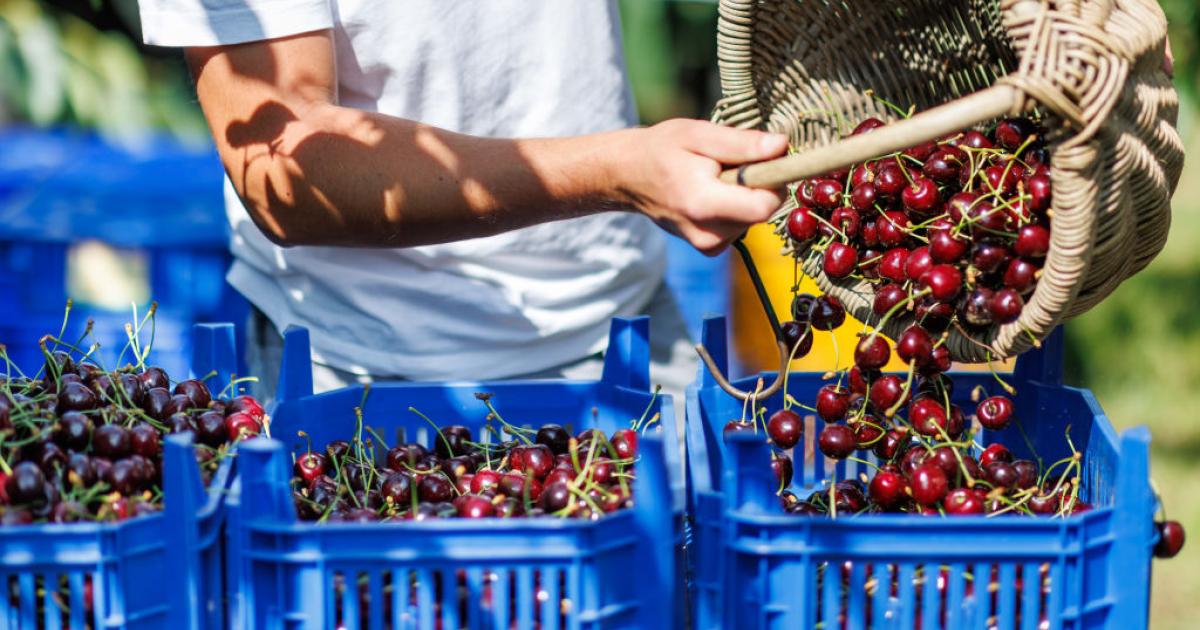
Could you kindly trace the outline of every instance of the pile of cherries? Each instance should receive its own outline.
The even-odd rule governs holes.
[[[955,324],[967,332],[1017,320],[1037,281],[1050,244],[1051,176],[1042,130],[1028,118],[1011,118],[999,122],[990,134],[968,131],[798,183],[795,192],[798,207],[781,219],[778,229],[790,239],[792,253],[799,258],[820,257],[823,273],[833,281],[860,280],[872,285],[874,314],[882,318],[902,308],[912,311],[922,327],[936,335]],[[873,117],[861,123],[851,135],[867,134],[885,123]]]
[[[202,380],[188,379],[172,384],[166,370],[142,364],[109,371],[92,362],[62,350],[47,350],[44,368],[35,376],[12,375],[0,376],[0,525],[11,526],[50,522],[118,521],[162,509],[163,437],[171,433],[189,432],[195,434],[196,454],[207,482],[234,441],[260,433],[266,417],[262,406],[252,397],[217,398]]]
[[[593,519],[632,505],[632,490],[639,433],[658,417],[640,420],[609,435],[592,428],[574,434],[558,424],[546,424],[536,429],[511,426],[494,410],[488,394],[476,394],[488,407],[486,431],[494,428],[490,421],[497,420],[509,439],[495,443],[479,442],[468,427],[460,425],[438,426],[430,449],[418,443],[405,443],[376,451],[374,438],[362,436],[361,419],[354,439],[329,442],[321,452],[309,449],[294,459],[293,497],[300,518],[312,521],[396,521],[441,518],[476,518],[551,517]]]
[[[995,376],[1005,395],[990,395],[980,386],[970,393],[974,409],[965,410],[955,403],[950,354],[945,345],[951,325],[966,333],[1017,320],[1050,246],[1051,174],[1040,128],[1027,118],[1001,120],[990,134],[968,131],[804,182],[795,187],[798,205],[781,224],[796,258],[820,256],[823,273],[835,280],[851,278],[867,282],[873,291],[874,330],[862,332],[854,350],[854,366],[832,374],[809,406],[786,396],[782,408],[761,423],[775,448],[771,460],[784,510],[794,514],[832,516],[884,512],[942,515],[1025,514],[1064,517],[1091,509],[1080,497],[1081,455],[1067,437],[1072,455],[1052,464],[1017,458],[1002,444],[978,445],[979,429],[1001,431],[1014,422],[1013,388]],[[853,459],[872,469],[872,474],[828,484],[803,499],[790,489],[794,466],[787,452],[802,442],[805,424],[797,406],[823,421],[816,447],[829,460]],[[782,326],[779,335],[797,358],[811,351],[814,331],[831,331],[845,324],[846,312],[836,297],[796,294],[791,307],[793,319]],[[1171,558],[1183,545],[1183,529],[1176,521],[1158,523],[1161,538],[1155,554]],[[912,313],[912,322],[891,344],[878,331],[900,313]],[[755,409],[751,420],[733,420],[724,432],[757,430],[766,409]],[[908,367],[907,374],[883,374],[894,352]],[[852,134],[868,133],[885,123],[868,118]],[[876,463],[855,456],[873,453]]]

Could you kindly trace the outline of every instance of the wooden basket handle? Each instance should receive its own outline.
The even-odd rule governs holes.
[[[777,189],[789,183],[860,163],[934,139],[943,137],[989,120],[1008,114],[1018,106],[1021,97],[1017,89],[1009,85],[999,84],[989,88],[863,134],[773,160],[755,163],[724,171],[720,176],[723,181],[753,188]]]

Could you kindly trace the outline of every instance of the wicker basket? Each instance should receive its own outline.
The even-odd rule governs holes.
[[[776,187],[895,151],[960,130],[1033,109],[1043,114],[1051,152],[1053,193],[1051,246],[1040,281],[1018,320],[971,336],[955,330],[947,343],[955,360],[975,362],[1015,355],[1031,347],[1058,324],[1093,307],[1130,276],[1145,267],[1164,245],[1170,221],[1170,200],[1183,165],[1183,146],[1175,127],[1179,99],[1164,69],[1166,19],[1154,0],[721,0],[718,41],[723,96],[713,120],[736,127],[769,129],[790,134],[800,152],[779,160],[742,167],[733,177],[748,186]],[[872,290],[867,283],[855,280],[834,281],[824,275],[817,260],[804,270],[859,318],[870,322]],[[872,116],[888,120],[896,117],[879,99],[917,108],[921,113],[860,136],[838,141],[856,122]],[[884,331],[893,336],[912,322],[898,317]],[[779,210],[778,220],[794,207],[791,201]]]

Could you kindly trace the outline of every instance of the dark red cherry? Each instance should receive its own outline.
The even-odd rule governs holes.
[[[829,244],[824,254],[823,263],[823,270],[828,277],[835,279],[840,279],[849,276],[855,269],[858,263],[858,253],[853,247],[836,241]]]
[[[905,274],[908,280],[916,282],[927,272],[932,268],[934,263],[928,246],[921,246],[909,252],[905,266]]]
[[[966,191],[953,194],[946,203],[946,208],[949,219],[956,224],[962,222],[964,218],[971,216],[971,212],[975,204],[979,202],[979,195],[975,193]]]
[[[880,127],[884,127],[886,123],[875,117],[871,117],[864,120],[856,126],[850,135],[862,135]]]
[[[1020,148],[1035,131],[1035,125],[1026,118],[1011,118],[1003,120],[998,124],[994,135],[997,143],[1002,147],[1010,151],[1014,151]]]
[[[979,495],[968,489],[964,488],[959,488],[949,492],[943,502],[943,509],[946,514],[960,516],[984,514],[984,500]]]
[[[933,261],[939,263],[951,263],[956,262],[966,254],[970,242],[964,238],[954,236],[951,230],[938,230],[931,232],[929,239],[929,252]]]
[[[843,206],[833,211],[830,216],[829,223],[840,231],[846,238],[851,239],[855,238],[859,232],[861,224],[861,218],[858,211],[850,207]],[[833,235],[832,229],[828,235]]]
[[[960,174],[962,167],[961,159],[949,151],[944,149],[935,152],[925,162],[922,169],[923,174],[935,181],[942,184],[948,184],[957,180]]]
[[[960,146],[965,146],[974,149],[989,149],[994,147],[992,141],[985,135],[977,131],[972,130],[967,132],[959,142]]]
[[[966,295],[959,308],[959,313],[966,322],[973,326],[986,326],[992,324],[993,320],[991,309],[991,304],[993,293],[990,289],[979,286]]]
[[[1026,225],[1019,230],[1017,239],[1014,245],[1014,251],[1020,256],[1028,258],[1043,258],[1049,250],[1050,242],[1050,231],[1040,225]]]
[[[896,354],[907,363],[914,363],[922,365],[931,359],[933,348],[933,340],[925,329],[919,326],[910,326],[898,338],[896,344]]]
[[[928,289],[933,299],[943,302],[948,302],[957,297],[962,288],[962,276],[958,269],[948,264],[937,264],[921,275],[919,281],[923,288]]]
[[[925,215],[930,214],[940,205],[940,194],[936,184],[930,179],[922,177],[917,177],[912,184],[903,187],[901,198],[904,208],[912,212]]]
[[[877,195],[885,199],[897,199],[907,184],[907,179],[902,169],[893,159],[882,164],[877,171],[874,183]]]
[[[949,482],[944,472],[938,466],[931,464],[919,465],[912,474],[909,484],[913,498],[917,503],[927,506],[935,506],[946,497],[949,487]]]
[[[878,289],[873,300],[872,311],[878,316],[882,317],[893,308],[908,298],[907,292],[900,286],[896,284],[886,284]]]
[[[983,400],[977,405],[976,412],[977,417],[983,427],[990,430],[998,431],[1007,427],[1013,416],[1014,408],[1011,400],[1003,396],[993,396]]]
[[[1165,559],[1174,558],[1181,550],[1185,543],[1185,532],[1183,526],[1177,521],[1166,521],[1161,523],[1155,523],[1159,533],[1159,539],[1154,548],[1154,557]]]
[[[789,237],[794,241],[801,244],[805,243],[816,237],[819,232],[821,224],[815,212],[808,207],[802,206],[791,211],[787,218],[786,229]]]
[[[1039,267],[1032,262],[1019,258],[1014,258],[1008,265],[1003,278],[1004,286],[1015,290],[1023,295],[1033,289],[1036,283]]]
[[[813,183],[813,198],[815,205],[819,208],[829,210],[837,207],[841,204],[842,200],[843,187],[840,181],[832,179],[820,179]]]
[[[1013,462],[1013,457],[1010,451],[1002,444],[998,443],[994,443],[985,448],[979,456],[979,463],[981,467],[985,468],[992,463],[998,461],[1009,462]]]
[[[803,436],[804,428],[803,420],[797,413],[788,409],[781,409],[773,414],[767,422],[767,433],[776,446],[782,449],[791,449],[798,443]]]
[[[894,472],[880,471],[872,479],[869,486],[869,494],[871,501],[882,508],[889,510],[897,507],[908,498],[905,491],[907,485],[901,475]]]
[[[877,231],[880,244],[886,247],[896,247],[906,240],[911,229],[911,222],[905,213],[893,210],[889,210],[881,214],[881,218],[877,222]]]
[[[853,432],[849,427],[839,424],[829,424],[824,427],[818,437],[819,450],[827,457],[839,460],[844,459],[853,453],[856,448],[856,442]]]
[[[790,356],[794,358],[800,358],[806,356],[811,350],[813,342],[813,336],[810,326],[794,321],[789,321],[781,325],[781,334],[782,340],[789,349]]]
[[[903,398],[907,398],[905,391],[905,381],[895,374],[888,374],[882,376],[873,383],[870,389],[869,400],[874,409],[883,414],[898,404]]]
[[[850,200],[852,207],[862,212],[872,209],[874,207],[877,197],[876,189],[874,184],[869,182],[865,182],[860,184],[855,185],[851,193]]]
[[[99,456],[115,460],[126,457],[132,452],[132,443],[129,431],[122,426],[115,424],[107,424],[96,428],[93,434],[92,444],[93,450]]]
[[[1026,183],[1026,189],[1029,195],[1029,204],[1030,208],[1033,212],[1041,214],[1050,208],[1052,202],[1051,185],[1051,181],[1048,174],[1039,172],[1031,176]]]
[[[1024,300],[1015,289],[1005,288],[994,293],[989,304],[990,311],[994,320],[1000,324],[1006,324],[1017,320],[1024,306]]]
[[[878,369],[887,364],[891,353],[887,340],[882,335],[874,334],[868,334],[860,339],[855,350],[855,364],[864,369]]]
[[[813,328],[826,331],[832,330],[840,326],[844,323],[846,315],[845,309],[837,298],[830,295],[823,295],[817,299],[810,314],[810,320]]]
[[[977,269],[985,274],[989,274],[1006,268],[1012,258],[1012,253],[1008,248],[1001,245],[984,242],[975,243],[971,256],[971,264]]]
[[[189,399],[191,408],[207,408],[211,399],[211,395],[207,386],[199,380],[193,379],[178,382],[172,393],[183,395]]]
[[[908,280],[905,273],[905,267],[909,255],[909,251],[902,247],[896,247],[885,252],[880,261],[878,268],[879,276],[897,283],[902,283]]]
[[[927,437],[938,438],[947,433],[948,416],[942,402],[934,399],[922,397],[913,401],[909,410],[909,421],[916,432]]]
[[[818,392],[815,405],[818,414],[825,422],[835,422],[844,418],[849,411],[850,399],[850,392],[846,387],[830,384],[822,387]]]

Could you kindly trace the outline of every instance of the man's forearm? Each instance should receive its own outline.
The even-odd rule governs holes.
[[[277,103],[266,113],[284,124],[252,124],[258,128],[279,129],[279,134],[238,141],[235,134],[222,155],[234,184],[261,229],[280,244],[399,247],[446,242],[487,235],[616,206],[609,178],[610,165],[630,131],[560,139],[489,139],[453,133],[393,117],[325,104],[293,109]]]

